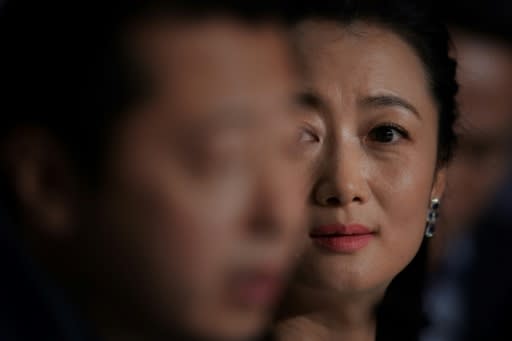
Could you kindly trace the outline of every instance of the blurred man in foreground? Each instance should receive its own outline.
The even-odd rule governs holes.
[[[247,9],[200,4],[181,4],[159,1],[125,1],[116,6],[95,2],[14,1],[7,4],[0,18],[2,85],[1,170],[3,216],[8,218],[1,233],[2,275],[0,340],[137,340],[184,339],[241,340],[261,333],[289,272],[302,222],[303,174],[294,159],[301,150],[301,129],[295,122],[295,79],[282,20],[275,8],[262,6]]]

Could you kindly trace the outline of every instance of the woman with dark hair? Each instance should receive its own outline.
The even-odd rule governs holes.
[[[438,211],[445,184],[445,168],[452,154],[455,137],[452,127],[456,117],[456,104],[454,98],[458,88],[455,78],[456,63],[449,55],[449,36],[446,29],[427,8],[405,1],[363,1],[345,1],[337,19],[313,18],[301,22],[296,29],[296,44],[303,58],[307,77],[302,98],[310,110],[304,117],[303,141],[309,144],[306,156],[310,162],[313,178],[310,195],[311,218],[305,253],[297,275],[291,286],[275,329],[278,340],[413,340],[422,324],[420,299],[425,260],[425,240],[433,235]]]

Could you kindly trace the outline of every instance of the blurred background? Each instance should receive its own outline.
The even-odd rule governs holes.
[[[430,277],[424,299],[426,311],[432,323],[424,332],[422,340],[511,340],[512,276],[510,271],[512,263],[512,174],[511,169],[512,143],[512,27],[509,22],[512,17],[512,2],[505,1],[437,1],[438,9],[450,28],[454,45],[453,54],[459,61],[458,77],[460,88],[459,97],[460,119],[456,129],[459,135],[459,145],[448,175],[448,185],[441,211],[441,220],[430,250]]]

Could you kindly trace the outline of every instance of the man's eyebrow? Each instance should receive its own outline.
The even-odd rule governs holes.
[[[421,120],[419,112],[416,107],[406,100],[398,96],[392,95],[378,95],[376,96],[371,96],[364,98],[361,102],[362,106],[379,107],[383,107],[390,106],[401,107],[414,114],[417,118]]]
[[[200,138],[223,131],[240,130],[246,130],[252,127],[256,123],[254,114],[242,106],[235,106],[233,107],[229,107],[221,108],[190,115],[191,117],[197,116],[197,118],[188,119],[184,120],[179,133],[189,136],[193,136],[196,138]]]

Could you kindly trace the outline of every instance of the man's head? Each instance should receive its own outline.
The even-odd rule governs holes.
[[[245,12],[235,7],[216,8],[169,5],[146,0],[144,7],[127,2],[118,8],[95,8],[90,4],[65,5],[62,16],[55,13],[51,3],[22,9],[14,5],[5,10],[1,30],[2,44],[8,48],[0,63],[5,76],[2,113],[8,118],[2,132],[1,165],[5,197],[31,253],[66,288],[103,333],[113,335],[131,332],[143,335],[165,333],[170,329],[203,337],[236,339],[260,332],[292,263],[296,237],[300,236],[303,175],[293,162],[295,153],[300,152],[292,113],[296,110],[293,98],[295,79],[284,29],[267,10]],[[130,320],[132,330],[125,327]]]

